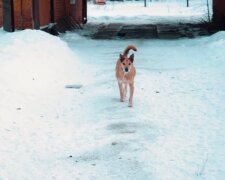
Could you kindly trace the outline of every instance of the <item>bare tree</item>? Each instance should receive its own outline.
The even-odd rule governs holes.
[[[208,18],[208,22],[211,22],[210,14],[209,5],[209,0],[207,0],[207,12]]]

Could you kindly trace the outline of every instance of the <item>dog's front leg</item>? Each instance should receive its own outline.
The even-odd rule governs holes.
[[[126,98],[127,92],[127,83],[125,83],[124,88],[124,98]]]
[[[123,102],[124,101],[123,94],[124,94],[123,91],[123,84],[119,82],[118,82],[120,93],[120,101]]]
[[[130,91],[129,104],[128,106],[131,107],[133,106],[133,101],[134,87],[134,83],[133,82],[129,84],[130,86]]]

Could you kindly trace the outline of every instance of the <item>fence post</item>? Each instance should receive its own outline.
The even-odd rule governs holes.
[[[3,18],[3,26],[4,30],[10,32],[14,32],[15,27],[13,26],[15,26],[14,23],[14,7],[13,0],[3,0],[2,2]]]

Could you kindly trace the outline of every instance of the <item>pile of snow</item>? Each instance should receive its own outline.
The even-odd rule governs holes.
[[[72,128],[76,119],[76,114],[71,109],[76,108],[78,112],[79,107],[71,105],[75,99],[72,97],[77,96],[81,93],[79,90],[67,90],[65,86],[73,84],[87,83],[86,77],[82,71],[84,66],[79,59],[59,37],[55,37],[41,31],[28,30],[12,33],[7,33],[0,30],[0,94],[1,98],[0,103],[0,122],[1,126],[0,133],[0,180],[11,179],[52,179],[48,173],[53,175],[61,172],[56,170],[52,172],[52,167],[57,169],[57,161],[61,158],[67,158],[67,145],[76,138],[73,137],[83,129],[74,132],[76,128]]]
[[[207,6],[205,0],[189,0],[190,7],[186,8],[186,0],[177,0],[155,1],[154,0],[151,2],[147,1],[147,7],[144,7],[144,1],[133,1],[117,2],[113,2],[107,1],[105,5],[97,5],[90,2],[88,4],[88,22],[92,22],[117,23],[133,23],[137,24],[150,23],[167,23],[169,22],[178,23],[199,22],[203,20],[207,20]],[[210,13],[210,17],[212,14],[212,0],[210,0],[209,3]]]
[[[224,69],[225,65],[225,61],[224,56],[225,56],[225,52],[221,47],[225,46],[225,31],[221,31],[214,34],[209,37],[201,39],[196,41],[197,43],[204,47],[203,52],[204,52],[204,56],[206,56],[204,63],[199,62],[199,66],[206,66],[212,68],[212,67],[220,69]]]

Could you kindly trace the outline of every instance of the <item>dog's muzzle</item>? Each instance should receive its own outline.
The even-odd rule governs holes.
[[[124,71],[127,72],[129,71],[128,67],[125,67]]]

